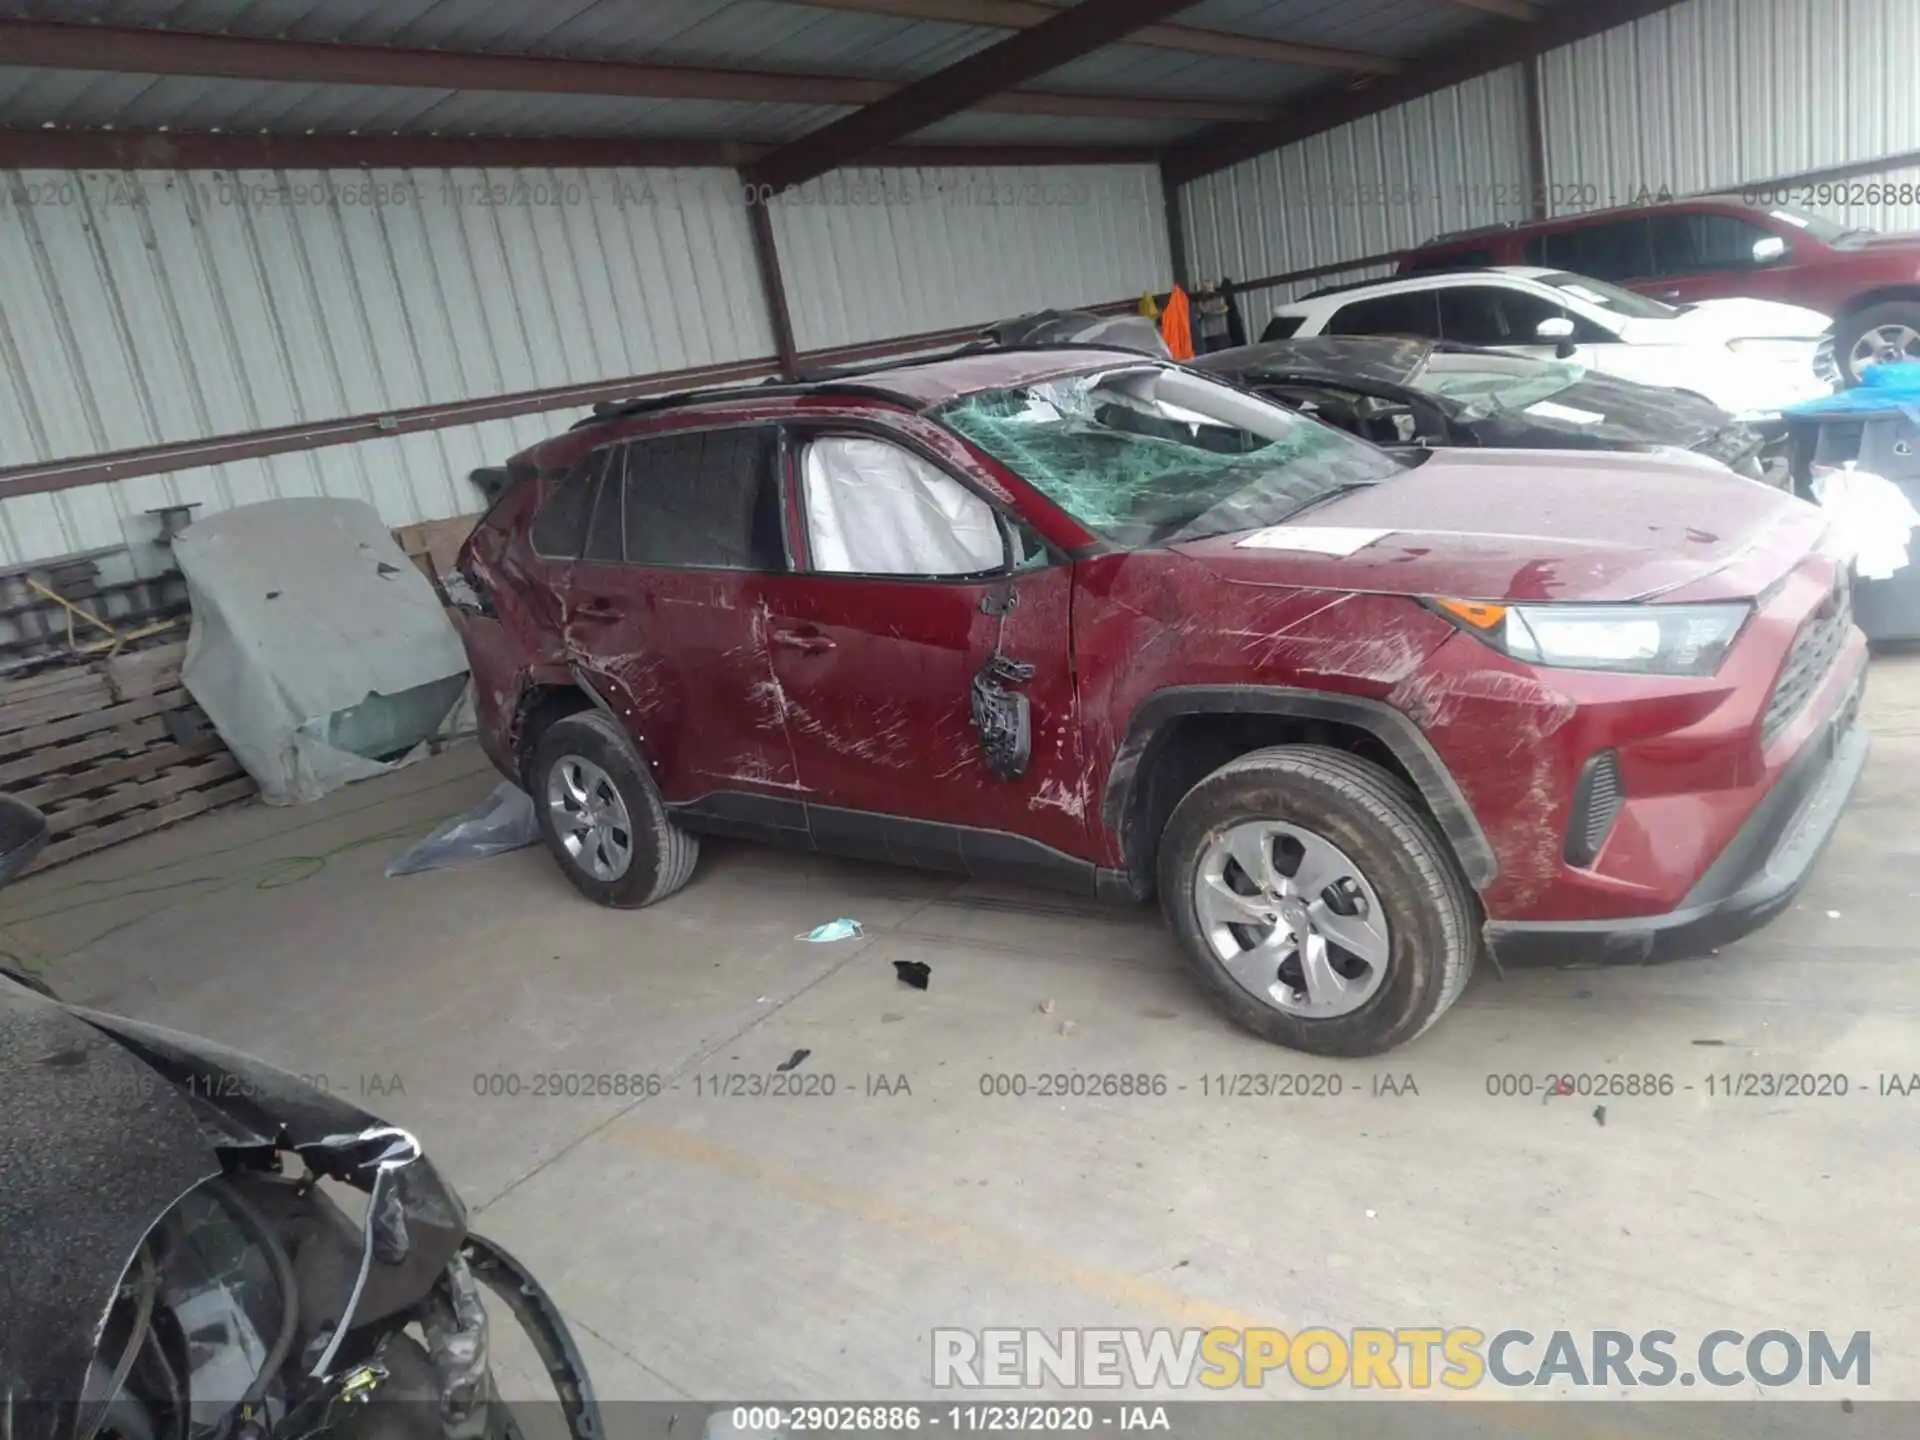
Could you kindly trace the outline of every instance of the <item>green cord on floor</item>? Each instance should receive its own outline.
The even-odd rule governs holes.
[[[229,873],[191,876],[128,889],[129,883],[257,847],[259,841],[241,842],[106,878],[76,880],[54,893],[68,898],[66,902],[0,918],[0,937],[15,925],[47,919],[115,901],[192,890],[181,901],[217,894],[251,879],[256,890],[274,890],[300,884],[322,873],[330,860],[366,847],[416,837],[454,817],[449,815],[424,826],[419,821],[344,841],[318,853],[274,857]],[[180,901],[173,901],[118,922],[71,949],[52,956],[24,954],[12,948],[0,948],[0,960],[37,974],[128,928],[148,922]],[[386,798],[289,827],[285,834],[339,820],[390,801]],[[417,796],[471,780],[471,774],[461,774],[408,793]],[[79,892],[92,889],[111,889],[111,895],[92,894],[81,899]]]

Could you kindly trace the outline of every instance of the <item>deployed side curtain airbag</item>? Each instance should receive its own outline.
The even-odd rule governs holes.
[[[960,575],[1000,569],[1005,559],[1002,538],[989,506],[935,466],[901,447],[875,439],[836,436],[813,440],[803,454],[803,475],[812,565],[819,571],[864,574]]]

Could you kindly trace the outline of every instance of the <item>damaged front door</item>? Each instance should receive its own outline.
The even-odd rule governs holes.
[[[744,425],[637,437],[610,448],[583,551],[567,587],[565,632],[577,665],[627,726],[669,805],[722,794],[793,794],[798,782],[765,642],[762,583],[787,566],[774,467],[777,433],[768,426]]]
[[[1005,522],[984,499],[919,451],[874,435],[796,434],[789,448],[790,516],[804,536],[806,573],[767,581],[768,637],[815,839],[824,848],[975,871],[1021,857],[1016,835],[1076,858],[1087,856],[1086,794],[1070,655],[1071,567],[1022,526]]]

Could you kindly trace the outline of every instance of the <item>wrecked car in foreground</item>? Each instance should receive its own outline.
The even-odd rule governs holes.
[[[0,1435],[9,1440],[277,1440],[506,1440],[521,1433],[495,1385],[486,1289],[517,1319],[549,1377],[570,1434],[604,1434],[586,1370],[561,1315],[531,1276],[503,1250],[467,1230],[465,1208],[411,1136],[337,1095],[244,1055],[192,1036],[59,1001],[37,977],[0,968]],[[44,841],[45,825],[30,808],[0,796],[0,881],[22,870]],[[367,1195],[365,1224],[352,1219],[321,1185],[333,1181]]]
[[[510,462],[505,489],[465,546],[461,629],[477,684],[482,745],[534,798],[547,845],[577,889],[606,905],[649,905],[687,883],[706,833],[1159,901],[1184,955],[1229,1016],[1268,1040],[1323,1054],[1374,1054],[1417,1036],[1457,998],[1483,945],[1501,962],[1644,961],[1700,954],[1765,922],[1790,901],[1836,822],[1864,762],[1864,643],[1849,619],[1847,572],[1813,506],[1720,471],[1641,454],[1449,450],[1398,456],[1210,378],[1132,352],[1067,346],[965,353],[815,382],[696,393],[612,407]]]
[[[1769,431],[1745,423],[1697,395],[1602,374],[1570,361],[1546,360],[1420,338],[1349,336],[1270,342],[1202,355],[1188,364],[1383,446],[1636,451],[1724,466],[1747,478],[1783,486],[1788,482],[1784,425]]]

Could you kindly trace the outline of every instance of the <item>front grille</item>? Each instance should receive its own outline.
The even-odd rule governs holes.
[[[1694,446],[1695,452],[1734,468],[1761,450],[1764,440],[1760,432],[1745,424],[1735,424],[1718,431]]]
[[[1625,799],[1616,752],[1609,750],[1593,755],[1584,766],[1569,818],[1564,853],[1568,864],[1582,867],[1590,865],[1598,856]]]
[[[1762,745],[1770,745],[1780,732],[1801,712],[1832,667],[1844,647],[1851,624],[1851,575],[1843,571],[1819,609],[1804,623],[1789,652],[1762,718]]]
[[[1814,363],[1815,375],[1822,383],[1837,387],[1842,379],[1837,360],[1835,337],[1829,333],[1820,340],[1816,348]]]

